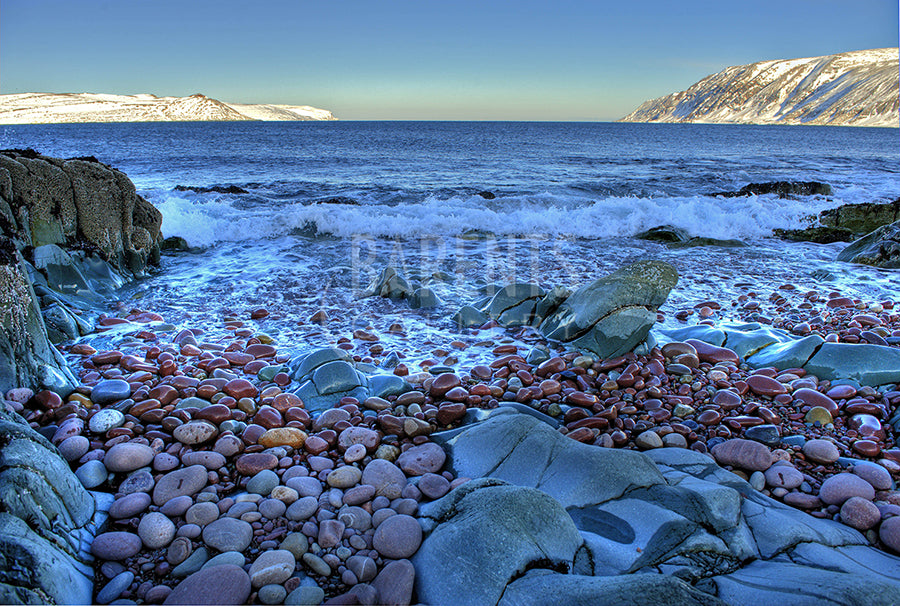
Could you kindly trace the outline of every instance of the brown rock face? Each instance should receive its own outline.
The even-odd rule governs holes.
[[[22,246],[62,245],[77,241],[99,251],[103,258],[119,270],[140,274],[148,263],[155,263],[159,254],[161,214],[154,206],[138,195],[132,182],[122,173],[93,159],[78,159],[64,160],[10,150],[0,153],[0,179],[8,180],[8,192],[3,192],[14,222],[13,231],[18,231]]]

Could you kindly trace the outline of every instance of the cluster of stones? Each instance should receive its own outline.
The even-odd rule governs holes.
[[[734,314],[743,321],[769,325],[801,337],[816,335],[831,343],[865,343],[884,346],[900,347],[900,313],[894,312],[894,303],[890,300],[874,303],[868,303],[856,298],[844,296],[837,292],[830,292],[826,297],[816,290],[802,291],[792,284],[782,284],[766,297],[753,291],[740,295],[727,307],[716,301],[701,302],[691,308],[679,309],[674,315],[675,319],[686,322],[693,317],[701,320],[716,319],[726,314]]]
[[[224,343],[200,341],[200,331],[182,330],[171,341],[145,345],[135,352],[98,351],[86,344],[72,345],[68,354],[80,361],[82,386],[64,400],[54,392],[20,389],[7,394],[7,403],[59,449],[85,487],[114,493],[108,529],[93,540],[92,552],[101,564],[96,602],[130,599],[150,603],[317,603],[350,592],[358,603],[408,603],[412,597],[414,570],[408,559],[419,547],[423,533],[415,517],[420,502],[439,498],[464,481],[443,470],[445,451],[429,440],[429,434],[462,418],[466,405],[443,397],[461,384],[453,374],[427,383],[425,390],[363,400],[347,396],[333,402],[333,407],[312,418],[299,397],[287,390],[292,379],[285,372],[287,359],[275,347],[250,336],[239,320],[227,321],[232,337]],[[135,311],[127,317],[146,320],[145,312]]]

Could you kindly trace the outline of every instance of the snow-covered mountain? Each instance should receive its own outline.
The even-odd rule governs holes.
[[[857,51],[812,58],[764,61],[747,65],[729,67],[698,82],[686,90],[648,101],[620,121],[627,122],[670,122],[833,125],[900,127],[898,80],[898,47]]]
[[[230,104],[199,94],[183,97],[159,97],[150,94],[122,95],[83,93],[63,94],[43,93],[0,94],[0,124],[112,122],[201,121],[228,121],[251,120],[278,121],[303,120],[337,120],[330,111],[306,106]]]

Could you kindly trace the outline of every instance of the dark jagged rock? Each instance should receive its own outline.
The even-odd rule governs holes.
[[[488,191],[481,191],[476,195],[478,195],[485,199],[490,200],[495,199],[496,195],[492,192]]]
[[[228,186],[219,185],[208,187],[194,186],[176,185],[173,191],[188,191],[198,193],[211,193],[234,194],[246,194],[250,192],[245,189],[236,185],[226,185]]]
[[[882,226],[851,244],[839,253],[837,260],[847,262],[864,264],[889,269],[895,269],[900,268],[900,220],[891,224]]]
[[[190,248],[187,242],[184,238],[177,236],[172,236],[164,239],[160,244],[160,250],[165,251],[188,251]]]
[[[900,197],[896,200],[888,203],[873,203],[847,204],[836,208],[823,211],[819,214],[819,221],[823,226],[846,229],[855,234],[864,234],[869,233],[882,226],[897,222],[900,218]]]
[[[643,240],[665,242],[684,242],[689,241],[690,237],[686,230],[669,225],[661,225],[636,234],[635,237]]]
[[[817,226],[804,229],[793,230],[775,229],[774,234],[778,237],[785,240],[797,242],[810,242],[824,244],[839,242],[852,242],[855,237],[854,232],[849,229],[841,227]]]
[[[704,237],[694,237],[684,242],[674,242],[669,245],[672,248],[686,248],[702,246],[738,247],[743,247],[747,245],[742,241],[734,239],[719,239]]]
[[[775,181],[777,182],[750,183],[736,192],[719,192],[712,194],[713,196],[734,197],[741,197],[755,195],[775,194],[781,197],[822,195],[827,196],[832,195],[832,187],[828,184],[812,181],[808,182]]]

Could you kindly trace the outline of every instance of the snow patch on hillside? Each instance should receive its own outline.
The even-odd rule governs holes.
[[[627,122],[673,122],[832,125],[900,127],[900,72],[897,47],[850,52],[819,57],[758,62],[753,64],[729,67],[696,83],[686,90],[648,101],[620,121]]]
[[[0,95],[0,124],[78,123],[97,122],[215,121],[240,121],[253,120],[276,121],[311,120],[337,120],[330,111],[306,106],[234,104],[224,102],[199,94],[183,97],[160,97],[150,94],[122,95],[86,93],[57,94],[53,93],[22,93]]]

